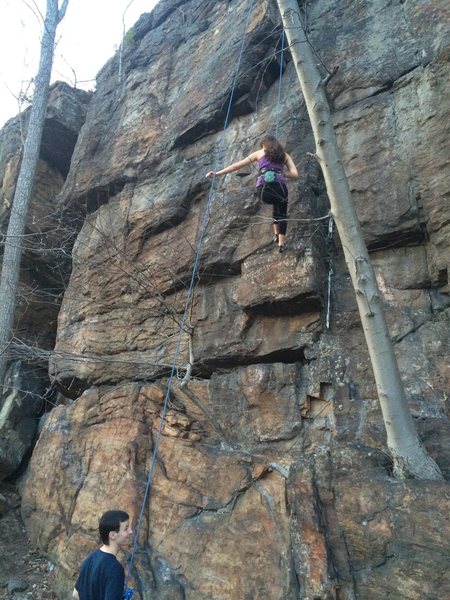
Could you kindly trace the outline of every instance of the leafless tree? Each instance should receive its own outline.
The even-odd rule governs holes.
[[[0,287],[0,385],[3,385],[7,363],[7,349],[11,339],[21,261],[21,245],[19,241],[24,231],[38,160],[48,98],[53,59],[56,30],[59,23],[64,17],[69,0],[63,0],[59,6],[59,0],[47,0],[46,13],[43,26],[39,66],[35,81],[33,99],[27,133],[23,150],[23,155],[9,221],[4,249]]]
[[[394,472],[399,478],[411,476],[421,479],[439,480],[443,477],[434,460],[427,454],[418,437],[409,409],[396,358],[384,315],[382,299],[352,200],[349,186],[338,147],[325,87],[328,78],[322,79],[302,24],[297,2],[290,0],[277,0],[309,116],[316,144],[316,157],[322,169],[335,222],[342,243],[345,260],[351,276],[376,383],[387,436],[387,444],[393,460]]]

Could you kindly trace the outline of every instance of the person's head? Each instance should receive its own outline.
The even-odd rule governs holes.
[[[261,146],[263,149],[265,154],[272,162],[279,163],[284,163],[286,156],[285,150],[276,137],[270,135],[266,135],[261,141]]]
[[[112,540],[120,545],[126,542],[130,537],[132,532],[131,532],[129,520],[129,516],[125,511],[119,510],[111,510],[104,513],[101,517],[99,523],[99,532],[101,540],[105,545],[109,545]]]

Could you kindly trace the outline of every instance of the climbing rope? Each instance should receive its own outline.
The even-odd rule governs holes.
[[[279,71],[279,75],[278,94],[276,110],[276,123],[275,136],[278,140],[279,134],[279,128],[280,114],[281,100],[282,78],[283,71],[284,51],[285,32],[283,27],[281,42],[280,65]]]
[[[200,256],[209,219],[211,209],[215,196],[216,179],[213,177],[204,213],[197,244],[188,291],[184,306],[185,306],[176,346],[171,370],[162,409],[160,423],[156,437],[140,512],[134,535],[126,579],[128,582],[134,562],[138,538],[143,519],[144,511],[149,495],[151,482],[160,440],[167,411],[172,383],[177,370],[177,362],[192,298],[194,293],[195,283],[199,266]],[[216,148],[214,164],[214,170],[218,170],[222,157],[225,139],[225,133],[230,118],[233,100],[244,49],[245,38],[254,2],[250,0],[248,11],[245,21],[241,45],[231,89],[224,125],[220,141]]]
[[[329,261],[329,265],[327,287],[327,301],[326,324],[326,330],[330,329],[330,323],[331,301],[331,282],[333,274],[333,265],[331,255]],[[330,246],[332,241],[334,229],[334,221],[332,216],[330,216],[328,224],[328,236],[327,245]]]

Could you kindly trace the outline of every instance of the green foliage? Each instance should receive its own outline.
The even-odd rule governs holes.
[[[136,44],[136,33],[134,27],[131,27],[127,32],[124,37],[124,47],[127,47],[132,46]]]

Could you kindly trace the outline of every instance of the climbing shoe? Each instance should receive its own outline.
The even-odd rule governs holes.
[[[284,253],[287,249],[287,245],[286,243],[284,244],[279,246],[279,253]]]

